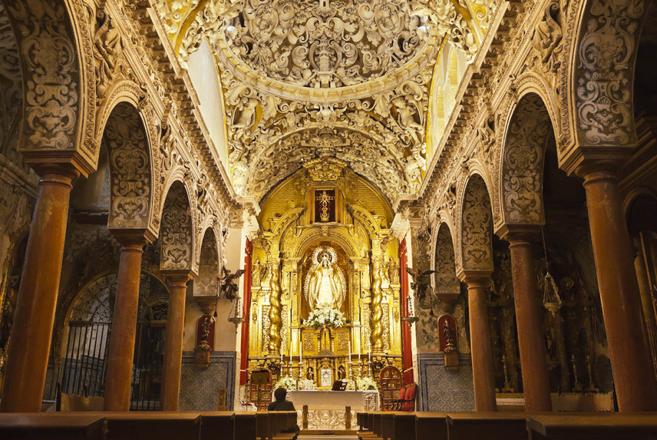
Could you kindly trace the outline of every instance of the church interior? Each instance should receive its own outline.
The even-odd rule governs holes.
[[[8,439],[375,439],[392,440],[457,439],[655,439],[657,431],[657,2],[647,0],[0,0],[0,255],[0,437]],[[275,410],[280,388],[295,410]]]

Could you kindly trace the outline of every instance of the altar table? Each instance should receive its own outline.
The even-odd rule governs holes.
[[[287,396],[301,416],[299,420],[304,420],[303,408],[307,405],[307,430],[331,430],[358,429],[356,422],[356,412],[369,411],[377,411],[379,407],[379,395],[377,391],[334,391],[315,390],[311,391],[289,391]],[[347,418],[346,407],[350,407],[350,416]]]

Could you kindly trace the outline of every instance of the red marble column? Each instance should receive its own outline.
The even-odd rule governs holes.
[[[137,327],[141,269],[143,250],[146,240],[143,234],[115,232],[116,237],[121,245],[117,284],[117,289],[112,320],[110,343],[105,379],[104,409],[111,411],[128,411],[130,407],[132,374]]]
[[[466,274],[464,280],[467,285],[468,291],[469,319],[473,376],[475,400],[475,412],[496,411],[496,401],[494,377],[494,368],[487,300],[488,292],[490,285],[490,275],[480,275]]]
[[[169,299],[166,328],[164,364],[162,374],[162,385],[161,404],[163,411],[177,411],[179,407],[179,398],[181,378],[183,343],[183,339],[185,319],[185,306],[188,281],[191,279],[190,272],[184,272],[174,274],[170,273],[166,275],[166,280],[169,291]]]
[[[619,191],[617,175],[611,168],[580,168],[577,173],[584,177],[584,183],[595,264],[615,388],[618,400],[619,411],[626,412],[651,411],[657,410],[657,384],[653,374],[649,348],[642,326],[641,302],[636,277],[633,266],[633,254],[622,207],[622,199]]]
[[[516,319],[525,403],[525,410],[529,412],[546,412],[552,409],[550,394],[549,377],[543,327],[543,317],[541,312],[536,274],[534,266],[534,257],[532,251],[532,243],[537,234],[538,230],[533,228],[522,230],[512,230],[506,233],[504,237],[509,243],[513,284]]]
[[[72,183],[79,173],[71,166],[61,165],[36,170],[40,176],[35,208],[30,228],[19,290],[8,352],[2,410],[10,412],[29,412],[40,411],[45,383],[60,280]]]

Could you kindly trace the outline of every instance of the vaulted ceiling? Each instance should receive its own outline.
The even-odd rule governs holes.
[[[486,0],[158,0],[157,8],[172,45],[182,63],[206,39],[213,50],[222,86],[227,137],[228,163],[233,185],[239,194],[260,199],[270,188],[311,160],[325,158],[337,159],[376,184],[391,201],[418,190],[426,165],[426,132],[432,79],[439,53],[447,45],[458,49],[467,60],[476,53],[480,29],[491,13]]]

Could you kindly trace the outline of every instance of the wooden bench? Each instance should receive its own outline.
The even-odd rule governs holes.
[[[106,423],[108,440],[198,440],[200,432],[200,418],[198,412],[126,412],[116,413],[108,412],[103,414]]]
[[[415,413],[405,412],[398,412],[394,414],[394,426],[392,439],[396,440],[416,440],[415,425],[416,417]]]
[[[105,423],[102,416],[82,414],[24,413],[6,413],[0,415],[0,438],[4,440],[105,440]]]
[[[199,440],[209,440],[226,439],[233,440],[235,438],[235,415],[233,412],[221,411],[213,411],[211,412],[203,412],[199,414],[200,418],[200,433]]]
[[[567,440],[657,440],[657,413],[643,414],[632,414],[579,415],[546,415],[528,416],[527,427],[529,431],[529,439],[534,440],[552,439]]]
[[[415,414],[415,432],[416,440],[447,440],[447,416],[445,413],[435,412],[419,412]]]
[[[234,415],[234,440],[255,440],[257,436],[257,432],[256,413],[252,412],[236,412]]]
[[[526,421],[526,415],[522,413],[500,412],[490,412],[488,413],[481,412],[477,413],[451,413],[447,414],[447,433],[449,440],[482,440],[483,437],[486,440],[528,440],[528,435]]]
[[[274,439],[278,439],[282,440],[295,438],[297,436],[297,432],[292,429],[297,426],[297,415],[296,411],[269,411],[269,421],[270,437]]]

